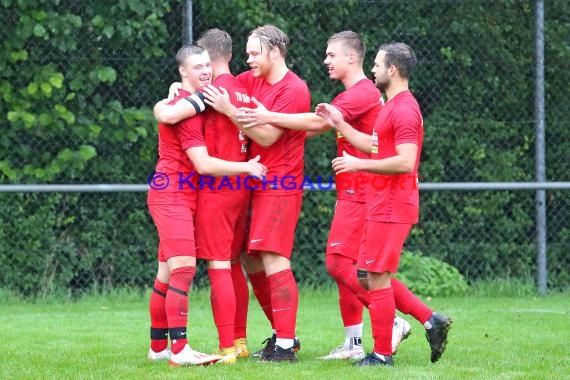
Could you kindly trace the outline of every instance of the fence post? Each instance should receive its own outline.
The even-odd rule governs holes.
[[[535,81],[535,134],[536,144],[535,148],[536,182],[546,182],[545,169],[545,106],[544,59],[544,0],[536,0],[535,5]],[[547,259],[546,255],[547,237],[546,214],[546,201],[545,190],[537,190],[535,199],[536,205],[537,253],[537,281],[539,294],[544,295],[547,291]]]
[[[182,17],[183,17],[182,27],[183,39],[183,44],[189,44],[193,43],[193,4],[192,0],[187,0],[184,8]]]

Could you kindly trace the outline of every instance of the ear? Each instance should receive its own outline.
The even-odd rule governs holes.
[[[182,77],[185,77],[186,75],[186,74],[185,70],[183,66],[179,66],[179,72]]]

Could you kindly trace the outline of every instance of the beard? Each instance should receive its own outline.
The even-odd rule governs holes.
[[[384,78],[376,79],[375,81],[375,85],[381,92],[385,92],[388,87],[389,87],[391,82],[391,78],[387,77],[389,78]]]

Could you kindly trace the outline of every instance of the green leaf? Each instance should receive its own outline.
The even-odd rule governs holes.
[[[96,150],[93,146],[89,145],[82,145],[79,150],[79,155],[86,161],[96,156],[97,154]]]
[[[61,89],[63,81],[64,77],[63,74],[59,73],[55,73],[51,75],[48,80],[50,84],[54,87],[59,89],[60,87]]]
[[[24,122],[24,126],[27,128],[31,128],[35,122],[36,120],[36,116],[28,112],[22,112],[20,116],[23,122]]]
[[[102,131],[102,127],[98,125],[93,124],[89,127],[91,134],[95,137],[97,137],[100,133]]]
[[[52,91],[52,87],[48,82],[44,82],[40,84],[40,87],[42,91],[47,97],[51,97]]]
[[[17,119],[18,121],[19,113],[20,112],[10,111],[9,111],[7,115],[7,117],[8,121],[13,122],[15,122]]]
[[[34,36],[39,37],[44,37],[47,33],[46,29],[40,24],[36,24],[34,27],[33,32]]]
[[[31,95],[33,95],[37,94],[38,90],[38,86],[37,83],[33,82],[29,84],[27,88],[27,92]]]
[[[104,20],[100,15],[96,15],[91,21],[92,25],[96,27],[102,27],[104,24]]]
[[[113,83],[116,79],[116,75],[117,77],[116,71],[111,67],[104,67],[100,69],[99,69],[97,73],[97,77],[100,81],[104,82],[108,82]]]
[[[10,59],[13,61],[26,61],[28,58],[28,52],[25,50],[18,50],[16,51],[12,51],[10,54]]]
[[[74,160],[73,159],[73,152],[68,148],[66,148],[64,149],[58,153],[57,158],[60,160],[65,162]]]
[[[114,34],[115,31],[113,26],[105,26],[103,29],[102,34],[109,39],[111,39]]]

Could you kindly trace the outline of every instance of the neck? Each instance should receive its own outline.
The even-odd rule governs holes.
[[[390,87],[386,89],[386,93],[387,101],[391,100],[393,98],[400,93],[409,90],[408,84],[408,80],[395,80],[393,79],[391,84]]]
[[[346,77],[341,80],[346,90],[350,88],[363,79],[367,79],[362,69],[359,70],[355,71],[347,74]]]
[[[184,77],[182,80],[182,89],[192,93],[196,91],[196,89],[191,85],[189,81],[187,81]]]
[[[223,60],[219,60],[217,61],[212,61],[212,67],[213,79],[217,78],[219,76],[226,74],[231,74],[231,72],[229,68],[229,64],[227,61]]]
[[[265,78],[265,79],[268,83],[273,85],[274,84],[280,81],[284,78],[288,71],[288,69],[284,61],[280,61],[282,62],[277,62],[271,71]]]

